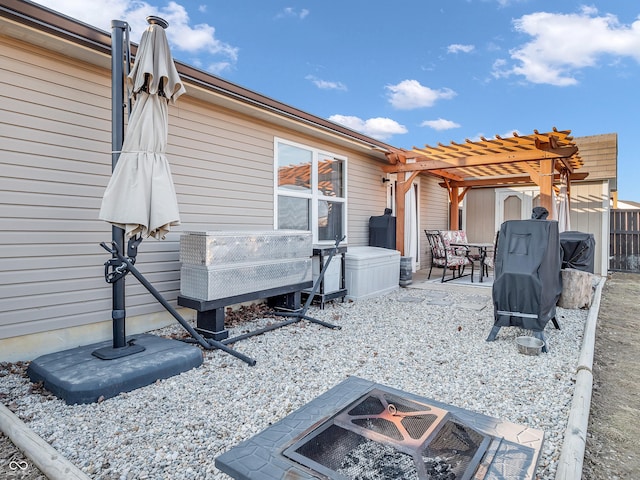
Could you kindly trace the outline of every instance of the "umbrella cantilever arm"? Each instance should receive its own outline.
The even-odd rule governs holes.
[[[122,255],[119,250],[116,242],[111,242],[111,248],[104,241],[100,245],[111,254],[116,256],[110,261],[117,260],[122,263],[120,270],[125,275],[130,271],[136,278],[162,305],[189,333],[202,347],[209,350],[216,349],[222,350],[230,354],[252,366],[256,364],[255,360],[243,354],[232,349],[226,345],[218,341],[211,339],[205,339],[184,319],[137,269],[130,260]]]

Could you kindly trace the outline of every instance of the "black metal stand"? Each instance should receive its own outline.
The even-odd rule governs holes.
[[[298,322],[304,319],[312,323],[318,324],[325,327],[333,329],[341,329],[341,326],[335,325],[306,315],[315,294],[317,292],[326,271],[341,242],[345,238],[344,236],[340,239],[336,239],[336,243],[329,256],[326,263],[321,270],[303,307],[298,311],[285,312],[281,311],[273,312],[275,316],[291,317],[291,319],[259,329],[234,337],[225,339],[220,343],[229,344],[248,338]]]
[[[195,330],[200,333],[206,338],[212,338],[219,341],[223,341],[229,337],[229,333],[225,326],[225,311],[227,306],[262,299],[267,299],[268,304],[274,308],[282,308],[292,310],[299,309],[301,304],[301,291],[306,288],[310,288],[314,285],[311,280],[303,282],[280,286],[212,300],[204,300],[178,295],[177,300],[178,305],[196,310],[197,314]]]
[[[110,347],[102,347],[92,352],[92,355],[102,360],[112,360],[145,351],[145,347],[136,344],[134,339],[127,342],[124,347],[119,347],[115,346],[116,340],[120,338],[114,331],[114,346]],[[114,318],[114,324],[116,321]]]
[[[329,328],[336,329],[341,329],[341,327],[307,316],[306,314],[323,280],[325,274],[333,257],[337,251],[339,244],[346,238],[344,237],[337,239],[334,246],[321,270],[305,303],[301,310],[292,312],[275,312],[276,315],[297,318],[298,320],[305,319],[313,323],[316,323]]]
[[[334,256],[338,256],[340,260],[339,276],[337,289],[331,291],[327,291],[326,274],[315,295],[313,301],[318,301],[321,309],[324,309],[325,303],[331,300],[341,298],[344,302],[344,298],[347,294],[347,290],[345,284],[345,276],[346,264],[345,255],[347,251],[347,247],[343,246],[334,251],[332,246],[328,248],[318,247],[313,249],[314,257],[317,257],[320,266],[324,265],[327,257],[333,251]],[[311,289],[306,289],[301,292],[304,296],[310,295]]]

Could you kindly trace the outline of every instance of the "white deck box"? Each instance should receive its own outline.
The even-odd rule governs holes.
[[[345,282],[347,290],[347,299],[356,300],[368,298],[388,293],[399,288],[400,256],[399,251],[377,247],[350,247],[345,254]]]

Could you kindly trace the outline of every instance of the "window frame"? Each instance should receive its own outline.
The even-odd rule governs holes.
[[[279,202],[279,197],[283,196],[306,199],[310,200],[310,222],[313,245],[334,245],[335,239],[319,240],[318,211],[319,201],[342,203],[342,229],[343,235],[347,236],[347,216],[348,194],[347,190],[348,168],[348,160],[346,156],[333,153],[325,149],[310,146],[278,137],[274,137],[274,159],[273,163],[274,169],[274,230],[278,230]],[[279,144],[287,145],[310,151],[312,160],[311,177],[311,187],[310,192],[301,192],[289,189],[279,189]],[[343,166],[342,183],[342,196],[328,196],[321,193],[318,187],[318,165],[320,160],[326,157],[341,161]]]

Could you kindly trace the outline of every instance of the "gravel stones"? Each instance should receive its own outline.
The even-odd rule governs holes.
[[[457,304],[482,304],[484,298],[472,297],[451,287],[444,302],[433,302],[434,291],[411,289],[411,298],[424,297],[425,301],[406,301],[408,290],[404,289],[376,298],[343,303],[330,301],[323,310],[312,306],[308,315],[343,327],[338,331],[303,321],[239,342],[232,347],[258,361],[254,368],[222,351],[206,351],[203,366],[99,403],[70,406],[31,387],[27,378],[15,369],[0,365],[0,389],[3,399],[28,426],[92,478],[104,480],[121,479],[228,479],[213,466],[215,457],[261,431],[351,375],[547,432],[537,473],[539,480],[550,480],[554,478],[573,393],[577,360],[588,310],[556,310],[561,330],[556,330],[550,322],[545,332],[549,342],[549,352],[536,356],[520,355],[514,338],[527,332],[515,327],[502,328],[495,342],[485,341],[494,322],[490,296],[486,296],[486,308],[459,308]],[[231,337],[280,320],[271,317],[232,326]],[[182,332],[180,325],[151,333],[165,336]]]

